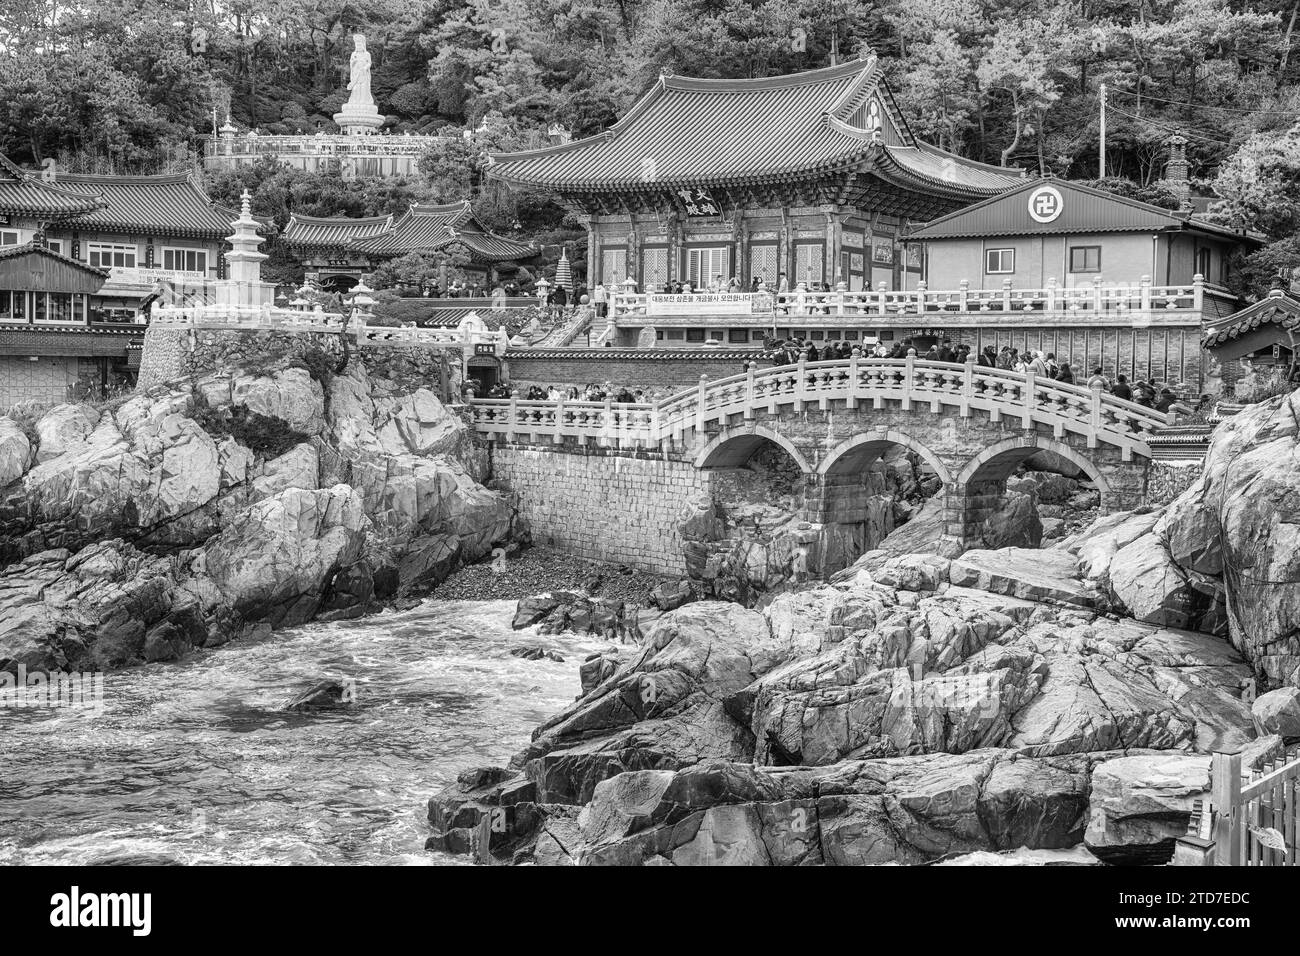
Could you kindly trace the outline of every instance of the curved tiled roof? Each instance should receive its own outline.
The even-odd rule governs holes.
[[[926,179],[979,194],[1001,191],[1015,183],[1015,176],[919,145],[894,109],[875,57],[791,75],[752,79],[711,80],[665,76],[607,132],[560,146],[492,156],[491,176],[505,181],[561,190],[631,190],[680,185],[725,185],[759,181],[778,181],[872,166],[882,154],[901,154],[892,161]],[[878,90],[902,144],[888,145],[872,132],[851,121],[871,94]]]
[[[78,224],[90,228],[138,233],[199,238],[224,238],[231,232],[231,223],[238,217],[238,213],[213,202],[195,179],[187,174],[140,176],[123,176],[61,173],[58,178],[58,185],[67,191],[88,196],[102,196],[106,204],[80,218]]]
[[[30,242],[22,244],[0,248],[0,261],[15,258],[34,253],[50,258],[91,275],[106,280],[111,275],[108,270],[96,267],[62,254],[51,249],[46,246]]]
[[[28,215],[50,221],[72,218],[95,210],[103,202],[96,196],[88,196],[81,192],[67,189],[42,181],[41,174],[25,172],[0,153],[0,214],[15,215]]]
[[[282,233],[283,240],[290,245],[307,246],[344,246],[350,243],[376,237],[390,230],[393,224],[393,216],[387,215],[352,219],[343,217],[312,217],[294,213]]]
[[[352,241],[348,247],[361,252],[383,256],[399,256],[415,251],[437,251],[457,243],[463,244],[473,258],[483,261],[499,261],[531,257],[536,251],[527,245],[488,233],[477,220],[468,201],[440,205],[414,204],[386,231],[373,237]]]
[[[1251,305],[1225,320],[1226,324],[1208,331],[1202,342],[1202,348],[1216,348],[1267,325],[1274,324],[1289,331],[1300,328],[1300,301],[1285,293],[1273,292],[1267,297]]]

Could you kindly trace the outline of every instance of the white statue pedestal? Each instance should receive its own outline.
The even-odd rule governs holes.
[[[345,103],[341,111],[332,117],[344,135],[366,135],[374,133],[383,125],[385,118],[373,104],[363,105]]]

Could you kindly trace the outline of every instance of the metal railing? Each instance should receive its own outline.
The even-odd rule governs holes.
[[[1071,432],[1085,437],[1090,448],[1103,443],[1119,447],[1126,459],[1135,454],[1151,457],[1146,440],[1160,426],[1172,423],[1174,417],[1101,391],[1007,370],[914,359],[854,358],[844,360],[797,363],[759,370],[755,363],[744,373],[711,382],[702,377],[699,385],[655,403],[631,403],[471,398],[472,422],[479,432],[512,440],[519,434],[560,442],[567,439],[611,445],[646,447],[681,441],[687,431],[702,433],[711,422],[726,425],[733,415],[752,420],[760,409],[770,415],[790,405],[797,413],[812,404],[825,411],[832,401],[843,401],[850,410],[866,403],[879,410],[888,402],[899,402],[904,411],[920,405],[932,413],[955,408],[964,418],[976,410],[987,412],[993,421],[1014,420],[1026,429],[1040,424],[1051,427],[1056,438]]]

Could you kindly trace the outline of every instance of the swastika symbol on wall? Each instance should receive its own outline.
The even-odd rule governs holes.
[[[1028,198],[1028,211],[1032,219],[1039,223],[1049,223],[1055,220],[1063,210],[1063,198],[1060,192],[1051,186],[1041,186],[1031,192]]]

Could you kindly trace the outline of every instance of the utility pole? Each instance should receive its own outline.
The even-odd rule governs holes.
[[[1106,115],[1107,93],[1106,82],[1101,82],[1100,87],[1100,125],[1099,148],[1099,178],[1104,179],[1106,175]]]

